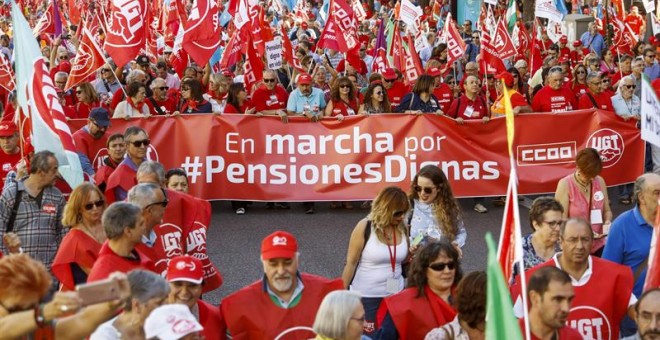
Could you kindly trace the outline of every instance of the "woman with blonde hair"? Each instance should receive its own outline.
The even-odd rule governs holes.
[[[54,260],[52,267],[53,274],[62,283],[62,290],[67,291],[74,290],[76,285],[87,282],[87,276],[97,258],[102,245],[106,238],[101,220],[106,204],[104,196],[95,185],[85,182],[77,187],[72,193],[64,209],[62,224],[71,228],[62,241]]]
[[[346,262],[342,276],[346,288],[358,291],[363,295],[362,302],[365,309],[365,329],[374,330],[376,312],[381,301],[384,297],[400,292],[404,287],[404,278],[403,263],[408,259],[409,245],[404,219],[410,205],[408,198],[404,191],[392,185],[381,190],[373,202],[371,211],[367,217],[358,222],[351,235],[348,248]]]
[[[77,103],[75,105],[75,111],[78,117],[69,117],[72,118],[76,118],[87,119],[92,109],[100,106],[99,99],[96,91],[92,85],[88,81],[83,83],[79,84],[76,90]]]
[[[360,300],[360,294],[349,291],[342,290],[338,291],[334,291],[325,296],[317,312],[313,327],[314,331],[318,334],[315,340],[357,340],[362,339],[363,328],[365,317],[365,311]]]

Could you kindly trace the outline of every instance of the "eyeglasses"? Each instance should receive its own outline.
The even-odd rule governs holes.
[[[184,88],[181,88],[181,91],[190,91],[190,88],[186,88],[188,87]]]
[[[434,263],[429,265],[428,267],[434,271],[444,271],[446,267],[447,268],[450,270],[454,270],[455,268],[455,264],[452,260],[452,262],[444,263]]]
[[[366,49],[360,49],[360,52],[366,52]]]
[[[577,71],[576,74],[584,74],[587,72],[583,71]]]
[[[91,210],[95,207],[100,208],[105,204],[105,201],[101,199],[94,202],[91,202],[84,205],[85,210]]]
[[[158,89],[162,91],[166,91],[170,88],[166,86],[162,86],[164,87],[155,87]]]
[[[609,83],[610,81],[610,79],[604,79],[600,82],[605,83]]]
[[[395,218],[399,218],[403,216],[406,212],[407,211],[396,211],[395,213],[394,211],[393,217]]]
[[[133,145],[135,147],[140,147],[145,146],[145,147],[150,145],[150,140],[148,139],[144,139],[146,140],[141,140],[129,142],[128,143]]]
[[[554,221],[543,221],[542,223],[546,224],[552,228],[554,228],[559,227],[565,223],[565,221],[563,220],[558,220]]]
[[[152,206],[160,205],[161,207],[166,208],[169,202],[167,198],[166,197],[163,201],[157,202],[152,203],[147,205],[144,209],[146,209]]]
[[[478,40],[480,38],[478,36],[474,36],[473,38],[472,36],[473,40],[476,39]]]
[[[454,85],[456,84],[456,82],[452,80],[453,81],[448,81],[447,84]]]
[[[423,191],[426,194],[432,194],[436,187],[427,187],[415,186],[414,189],[417,193],[419,193]]]
[[[636,85],[634,84],[632,85],[624,85],[624,87],[626,87],[628,89],[635,89],[636,87]]]
[[[109,69],[102,69],[101,73],[102,72],[104,73],[107,72],[113,72]]]
[[[468,72],[474,71],[478,71],[478,68],[466,68],[465,71]]]
[[[264,77],[263,82],[268,83],[275,83],[276,80],[273,78],[265,78]]]
[[[375,95],[381,95],[384,93],[381,91],[377,92],[374,92]]]
[[[60,61],[61,60],[65,60],[69,59],[69,57],[67,56],[62,55],[64,56],[59,56]]]
[[[656,56],[654,55],[647,55],[644,57],[653,58]]]
[[[338,87],[342,88],[350,88],[350,85],[347,84],[343,84]]]
[[[80,90],[76,91],[76,94],[80,94],[84,93]]]
[[[590,82],[591,85],[597,86],[601,84],[601,81],[598,81],[594,82]]]
[[[386,83],[392,82],[392,80],[384,79],[383,77],[383,82],[388,82]]]

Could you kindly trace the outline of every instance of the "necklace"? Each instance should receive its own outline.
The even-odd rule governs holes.
[[[104,242],[103,238],[98,236],[96,231],[96,234],[92,228],[93,227],[90,227],[81,222],[81,227],[80,229],[85,233],[91,237],[96,241],[101,244]]]
[[[576,182],[579,186],[583,192],[588,193],[589,189],[589,188],[587,185],[587,183],[584,183],[578,179],[577,174],[578,173],[574,173],[574,178]]]

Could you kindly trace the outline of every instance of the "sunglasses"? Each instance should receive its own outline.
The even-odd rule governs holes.
[[[94,201],[96,202],[91,202],[87,204],[84,205],[85,210],[91,210],[95,207],[100,208],[105,204],[105,201],[101,199],[102,200]]]
[[[162,91],[166,91],[170,88],[166,86],[162,86],[164,87],[157,87],[157,88]]]
[[[144,139],[146,140],[141,140],[130,142],[127,143],[131,144],[136,147],[140,147],[145,146],[145,147],[150,145],[150,140],[148,139]]]
[[[632,84],[634,85],[625,85],[623,86],[629,89],[635,89],[636,87],[636,85]]]
[[[350,88],[350,85],[347,84],[343,84],[338,87],[342,88]]]
[[[406,212],[407,211],[396,211],[393,215],[394,218],[399,218],[403,216]]]
[[[80,91],[76,91],[76,94],[81,94],[84,92]]]
[[[190,88],[181,88],[181,91],[190,91]]]
[[[270,79],[265,78],[262,80],[266,83],[274,83],[276,80],[273,78],[268,78]]]
[[[111,72],[111,70],[109,69],[102,69],[103,74],[104,73],[107,72]]]
[[[455,268],[455,263],[453,262],[449,262],[447,263],[436,263],[429,265],[430,266],[428,267],[434,271],[444,271],[446,267],[447,268],[450,270],[454,270]]]
[[[457,83],[454,81],[450,81],[448,82],[447,83],[447,84],[454,85]]]
[[[67,56],[59,56],[60,61],[61,60],[66,60],[70,58]]]
[[[610,81],[610,79],[604,79],[600,82],[605,83],[609,83]]]
[[[646,55],[646,57],[650,58],[654,58],[656,56],[654,55]]]
[[[381,95],[384,93],[381,91],[377,92],[374,92],[375,95]]]
[[[166,208],[169,202],[167,198],[166,197],[163,201],[157,202],[152,203],[145,206],[145,209],[150,208],[148,207],[159,205],[164,208]]]
[[[426,194],[432,194],[435,189],[435,187],[427,187],[415,186],[414,189],[417,193],[419,193],[423,191]]]

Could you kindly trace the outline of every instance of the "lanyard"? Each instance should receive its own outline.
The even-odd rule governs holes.
[[[390,261],[392,269],[393,274],[395,273],[396,257],[396,246],[397,248],[396,234],[395,230],[392,230],[393,241],[394,245],[392,246],[393,250],[390,249],[390,245],[388,243],[387,246],[390,258]]]

